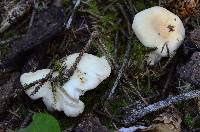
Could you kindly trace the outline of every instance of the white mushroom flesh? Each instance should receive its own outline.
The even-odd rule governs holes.
[[[87,91],[95,88],[105,79],[109,76],[111,72],[111,68],[104,56],[100,58],[90,54],[85,53],[82,57],[78,65],[77,64],[77,68],[74,73],[70,78],[70,80],[63,85],[63,87],[71,97],[78,100],[80,96],[84,94]],[[79,54],[80,53],[76,53],[69,56],[65,59],[64,64],[68,70],[71,66],[72,66]]]

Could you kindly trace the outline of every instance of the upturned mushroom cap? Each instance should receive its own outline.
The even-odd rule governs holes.
[[[66,83],[65,82],[61,89],[60,83],[59,85],[54,86],[56,90],[56,92],[52,93],[52,87],[50,81],[46,81],[35,94],[31,95],[31,94],[35,89],[38,85],[38,84],[32,87],[25,91],[28,96],[32,99],[35,100],[41,98],[46,106],[48,110],[54,111],[52,110],[64,111],[64,112],[67,116],[74,117],[78,116],[79,114],[83,112],[84,108],[84,103],[78,98],[82,95],[87,91],[95,88],[105,79],[109,76],[111,72],[111,68],[104,56],[100,58],[90,54],[85,53],[82,57],[81,60],[77,66],[77,68],[74,73]],[[35,72],[24,73],[20,78],[20,83],[24,86],[46,77],[50,72],[50,69],[42,69],[44,70],[39,70]],[[74,63],[79,54],[80,53],[76,53],[71,55],[64,59],[64,61],[63,65],[65,65],[68,70]],[[58,76],[58,72],[54,72],[52,76],[54,77]],[[64,91],[62,89],[63,87]]]
[[[103,57],[100,58],[96,56],[89,54],[85,53],[78,64],[76,69],[74,73],[70,78],[70,80],[63,85],[63,87],[71,97],[77,100],[79,100],[79,97],[85,93],[87,91],[95,88],[105,79],[109,76],[111,72],[111,68],[107,60]],[[68,69],[72,66],[79,54],[80,53],[76,53],[71,55],[64,59],[65,60],[63,64]]]
[[[28,85],[31,83],[33,83],[33,82],[46,77],[47,74],[50,73],[50,69],[42,69],[44,70],[39,70],[35,72],[24,73],[20,78],[20,81],[23,86]],[[44,83],[38,91],[37,94],[31,95],[31,94],[38,85],[37,83],[35,86],[34,86],[30,88],[25,91],[28,96],[30,96],[30,98],[34,100],[39,98],[43,98],[42,97],[51,95],[51,85],[49,81],[48,81]]]
[[[35,100],[41,98],[43,98],[42,99],[48,110],[53,111],[55,110],[60,111],[64,111],[64,113],[68,116],[73,117],[77,116],[84,111],[84,103],[81,101],[80,100],[76,101],[65,95],[59,88],[61,86],[56,86],[56,89],[55,96],[53,95],[51,83],[48,81],[46,81],[35,94],[31,95],[31,94],[38,85],[36,85],[32,87],[25,91],[26,93],[31,99]],[[24,73],[20,78],[20,81],[23,86],[27,85],[45,77],[46,77],[47,74],[50,73],[50,69],[42,69],[44,70],[39,70],[35,72]],[[56,72],[55,72],[53,73],[53,77],[55,77],[59,74]]]
[[[136,35],[140,41],[144,46],[153,48],[157,48],[155,52],[152,54],[150,56],[152,60],[151,64],[157,63],[160,59],[162,57],[167,57],[169,54],[172,55],[174,54],[176,50],[181,44],[184,39],[185,35],[185,30],[182,22],[179,17],[166,9],[161,7],[156,6],[142,11],[136,14],[135,17],[133,21],[132,27]]]

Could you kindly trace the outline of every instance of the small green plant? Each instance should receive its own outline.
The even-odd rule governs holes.
[[[193,117],[190,115],[186,115],[185,119],[185,123],[190,127],[193,127],[195,123],[194,122]]]
[[[42,113],[37,113],[33,115],[33,120],[30,124],[30,125],[25,128],[20,129],[16,132],[61,132],[60,125],[59,127],[59,122],[52,116],[48,114]]]

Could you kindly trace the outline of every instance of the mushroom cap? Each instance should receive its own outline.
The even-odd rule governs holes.
[[[185,35],[185,30],[182,22],[179,17],[166,9],[162,7],[156,6],[142,11],[136,14],[134,19],[133,22],[132,27],[136,35],[140,41],[144,46],[158,49],[155,51],[163,57],[168,56],[168,53],[173,54],[180,45],[184,39]]]
[[[41,98],[43,98],[42,99],[48,110],[52,111],[55,110],[60,111],[64,111],[64,112],[67,116],[74,117],[78,116],[79,114],[83,112],[84,108],[84,104],[82,101],[78,100],[75,101],[63,93],[59,88],[61,86],[56,86],[56,89],[55,96],[53,95],[51,83],[48,81],[46,81],[40,88],[36,94],[32,95],[31,94],[38,85],[37,84],[34,86],[30,88],[25,91],[28,96],[32,99],[35,100]],[[39,70],[35,72],[31,72],[22,74],[20,78],[20,81],[23,86],[27,85],[45,77],[46,77],[47,74],[50,73],[50,69],[42,69],[44,70]],[[55,77],[59,74],[56,72],[55,72],[53,73],[53,77]]]
[[[75,70],[73,75],[70,77],[69,81],[64,84],[63,87],[66,90],[70,97],[74,98],[74,99],[78,100],[80,96],[84,94],[87,91],[95,88],[105,79],[109,76],[111,72],[111,68],[107,60],[103,57],[100,58],[96,56],[90,54],[84,53],[80,61],[77,66],[76,70]],[[63,65],[65,65],[68,70],[71,66],[72,66],[79,54],[80,53],[76,53],[71,55],[70,55],[65,58],[64,61]]]
[[[59,94],[61,95],[56,97],[60,97],[63,99],[60,99],[60,103],[59,107],[60,105],[60,110],[58,108],[56,109],[60,111],[62,110],[63,110],[66,115],[70,117],[75,117],[82,113],[84,111],[84,107],[85,107],[83,102],[80,100],[75,101],[70,98],[70,97],[65,95],[61,90],[58,90],[58,94]]]
[[[42,98],[42,99],[48,110],[54,111],[52,110],[64,111],[64,112],[67,116],[74,117],[78,116],[79,114],[83,112],[84,108],[84,104],[83,102],[79,100],[79,96],[83,95],[87,90],[93,89],[97,87],[101,82],[109,76],[111,72],[111,68],[104,56],[100,58],[90,54],[85,53],[78,64],[76,69],[74,73],[66,83],[60,89],[60,84],[59,84],[55,86],[56,91],[53,94],[52,89],[52,87],[50,81],[46,81],[40,88],[37,92],[36,94],[32,95],[31,94],[35,89],[38,85],[38,84],[30,88],[25,91],[28,96],[32,99],[37,99]],[[42,69],[44,70],[39,70],[35,72],[24,73],[20,78],[20,83],[24,86],[46,77],[49,72],[50,74],[50,69]],[[80,53],[74,53],[76,54],[69,55],[64,61],[63,65],[66,66],[66,69],[69,69],[74,63],[79,54]],[[54,77],[58,76],[58,72],[54,72],[52,77]],[[63,87],[64,91],[62,89]]]
[[[46,77],[47,74],[50,73],[50,69],[42,69],[44,70],[39,70],[35,72],[31,72],[22,74],[20,78],[20,81],[23,86],[28,85],[31,83],[33,83],[33,82],[41,79]],[[48,81],[44,83],[40,88],[37,93],[38,94],[31,95],[31,94],[38,85],[37,83],[35,86],[34,86],[30,88],[25,91],[28,96],[32,99],[34,99],[32,100],[38,99],[51,94],[51,85],[49,81]]]

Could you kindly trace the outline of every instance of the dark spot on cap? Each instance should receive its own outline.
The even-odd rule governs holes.
[[[175,27],[174,26],[170,24],[171,25],[169,25],[166,27],[170,30],[168,31],[171,32],[176,31],[174,29]]]

